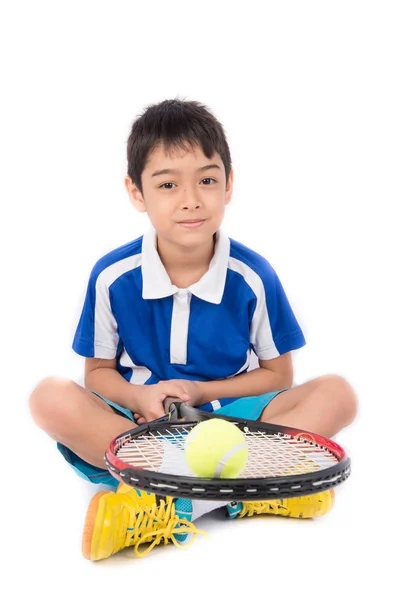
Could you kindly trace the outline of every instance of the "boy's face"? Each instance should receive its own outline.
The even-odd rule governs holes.
[[[142,174],[143,195],[129,177],[125,177],[125,184],[132,204],[141,212],[147,212],[151,222],[160,237],[173,244],[188,248],[208,244],[220,226],[224,216],[225,206],[230,202],[232,194],[233,172],[231,171],[227,185],[224,166],[219,154],[215,153],[211,159],[207,158],[198,145],[193,152],[189,146],[187,151],[180,150],[167,155],[162,145],[158,145],[149,156],[147,164]],[[158,173],[166,170],[170,172]]]

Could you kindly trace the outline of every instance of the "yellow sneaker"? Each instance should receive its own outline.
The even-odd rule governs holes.
[[[128,493],[136,488],[133,488],[133,487],[123,483],[119,483],[116,493]]]
[[[119,494],[124,493],[122,494],[127,494],[131,495],[136,499],[142,497],[142,494],[147,494],[147,492],[142,491],[135,488],[129,485],[123,483],[119,483],[117,490],[116,488],[116,493]]]
[[[326,514],[333,508],[334,502],[334,491],[333,489],[311,495],[294,498],[274,500],[247,502],[231,503],[227,505],[228,515],[231,518],[249,516],[256,514],[268,514],[301,519],[318,517]]]
[[[82,542],[82,552],[84,557],[90,560],[98,560],[106,558],[126,547],[133,546],[135,554],[140,557],[150,552],[155,545],[172,542],[175,546],[182,548],[177,539],[184,540],[188,533],[195,533],[194,537],[185,547],[194,542],[197,533],[204,533],[196,528],[190,521],[176,514],[174,499],[170,497],[160,499],[154,494],[145,492],[128,486],[126,491],[120,485],[117,493],[104,491],[99,492],[92,498],[87,511],[84,527]],[[143,552],[139,552],[139,546],[144,543],[151,543]]]

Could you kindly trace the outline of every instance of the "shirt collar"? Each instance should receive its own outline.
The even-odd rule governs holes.
[[[157,232],[152,226],[143,236],[142,243],[142,272],[143,286],[142,295],[144,299],[157,299],[167,297],[176,293],[180,289],[172,283],[157,251]],[[230,249],[230,239],[220,228],[216,233],[216,242],[213,257],[207,271],[200,280],[187,288],[190,292],[200,299],[216,304],[220,303],[224,292]]]

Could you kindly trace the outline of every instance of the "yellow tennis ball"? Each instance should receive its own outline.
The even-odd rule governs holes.
[[[244,435],[238,427],[231,422],[215,418],[201,422],[192,429],[185,440],[185,454],[188,465],[194,474],[200,477],[213,478],[217,477],[226,478],[237,478],[246,466],[248,455],[248,448]]]

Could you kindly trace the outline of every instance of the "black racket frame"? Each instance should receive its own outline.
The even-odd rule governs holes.
[[[315,494],[335,487],[343,482],[349,477],[351,470],[350,459],[343,450],[343,456],[337,464],[314,473],[298,475],[267,478],[244,478],[232,479],[210,478],[194,478],[189,476],[175,475],[149,470],[129,467],[118,469],[109,463],[106,452],[105,461],[108,469],[118,480],[134,487],[163,496],[169,496],[193,499],[214,500],[241,501],[281,499]],[[156,424],[161,434],[164,428],[167,436],[167,429],[194,426],[200,422],[212,418],[221,418],[232,422],[242,430],[259,431],[285,436],[285,428],[289,433],[292,429],[252,420],[243,420],[198,410],[181,403],[176,402],[169,405],[169,413],[157,420],[137,427],[118,437],[120,441],[150,433]],[[195,420],[186,420],[192,416],[196,416]],[[301,432],[305,434],[315,435],[310,432]]]

